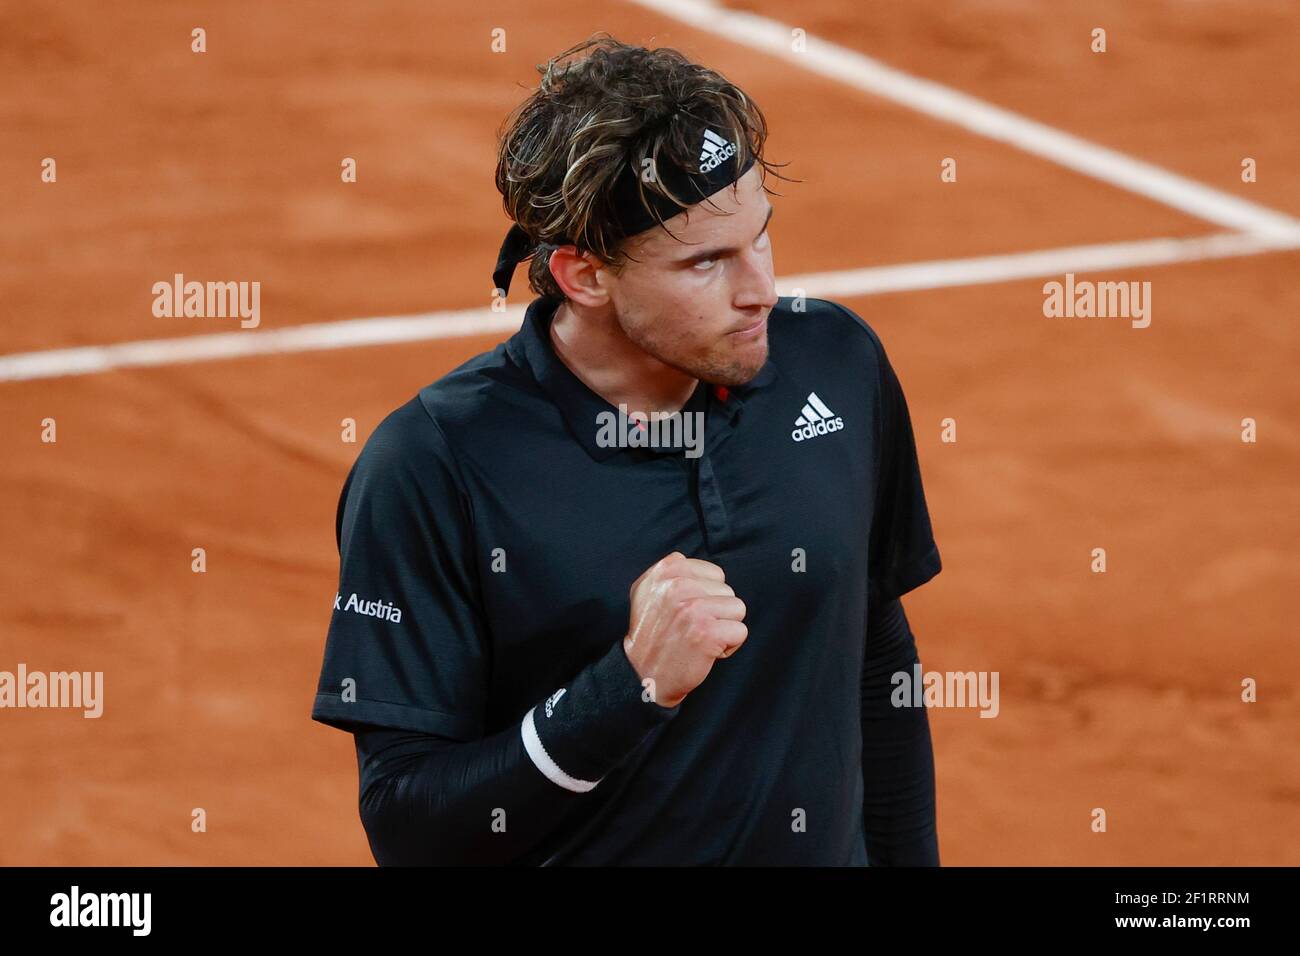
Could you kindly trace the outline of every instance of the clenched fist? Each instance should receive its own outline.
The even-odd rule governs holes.
[[[726,582],[722,568],[705,560],[688,558],[675,551],[652,565],[630,587],[631,608],[629,631],[623,642],[626,655],[640,678],[654,680],[655,702],[667,708],[675,706],[707,677],[717,659],[728,657],[746,640],[745,606]]]

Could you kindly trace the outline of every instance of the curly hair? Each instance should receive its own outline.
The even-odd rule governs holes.
[[[622,43],[605,33],[598,33],[536,68],[541,75],[539,87],[506,118],[498,132],[499,146],[495,180],[507,215],[525,232],[534,247],[530,255],[529,285],[537,294],[565,298],[549,269],[551,253],[562,245],[574,244],[580,252],[589,253],[618,274],[629,256],[619,235],[613,200],[618,177],[630,166],[644,170],[646,161],[661,169],[666,161],[686,168],[698,152],[698,144],[689,140],[686,118],[731,132],[730,141],[738,145],[738,169],[751,155],[763,171],[765,191],[767,172],[786,179],[762,154],[768,133],[765,117],[756,103],[721,74],[692,62],[672,48],[649,49]],[[662,227],[664,221],[646,200],[645,189],[651,188],[684,210],[692,203],[677,198],[655,177],[639,186],[641,200]]]

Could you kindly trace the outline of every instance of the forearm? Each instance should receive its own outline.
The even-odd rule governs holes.
[[[893,674],[904,671],[911,680],[914,665],[919,662],[915,642],[899,599],[873,609],[869,624],[862,681],[862,707],[864,810],[867,851],[870,865],[939,865],[935,812],[935,782],[933,752],[927,712],[923,706],[893,707],[891,700]]]
[[[574,677],[557,701],[552,694],[511,727],[483,739],[463,742],[399,730],[359,727],[355,731],[361,786],[360,812],[376,861],[381,865],[422,865],[501,864],[516,861],[562,827],[569,813],[581,812],[582,795],[590,791],[658,726],[678,712],[642,699],[640,683],[619,642],[609,653]]]
[[[487,738],[469,742],[450,741],[429,735],[382,728],[360,728],[355,732],[361,780],[361,816],[375,860],[380,866],[502,864],[520,858],[559,826],[579,796],[556,785],[539,772],[525,751],[518,726]]]

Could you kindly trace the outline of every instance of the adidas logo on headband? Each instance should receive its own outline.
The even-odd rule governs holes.
[[[725,139],[710,129],[705,129],[703,136],[702,148],[699,159],[700,163],[698,170],[700,174],[708,173],[736,154],[736,146]]]

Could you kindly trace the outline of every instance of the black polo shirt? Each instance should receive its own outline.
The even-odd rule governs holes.
[[[548,333],[558,300],[542,297],[531,303],[519,333],[425,388],[376,427],[348,477],[339,507],[340,582],[312,718],[345,729],[357,721],[467,741],[511,728],[594,660],[619,660],[629,696],[642,690],[619,645],[628,628],[630,584],[650,565],[674,550],[718,564],[747,608],[748,639],[673,711],[655,706],[646,741],[595,786],[573,798],[589,805],[523,863],[572,864],[772,864],[865,865],[860,688],[867,618],[873,604],[903,594],[939,572],[906,403],[877,335],[849,310],[829,301],[781,298],[769,317],[770,361],[748,385],[722,389],[700,384],[684,411],[703,413],[703,447],[635,447],[602,439],[600,425],[619,413],[556,358]]]

